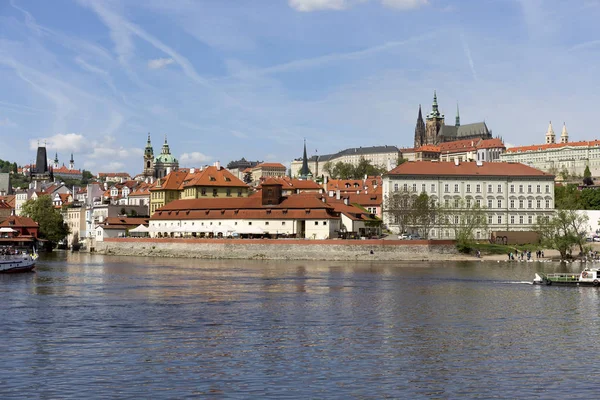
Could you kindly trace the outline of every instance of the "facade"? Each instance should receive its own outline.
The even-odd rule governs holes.
[[[195,170],[186,177],[181,188],[180,199],[190,199],[208,197],[247,197],[249,192],[249,186],[235,176],[228,170],[220,166],[218,162],[215,165],[202,168],[201,170]]]
[[[63,209],[62,212],[64,222],[68,225],[70,231],[66,238],[68,247],[71,247],[74,241],[75,235],[77,235],[77,240],[79,240],[86,237],[86,222],[85,218],[86,214],[86,207],[82,204],[72,204],[72,205]]]
[[[107,183],[121,183],[126,181],[131,180],[131,178],[129,174],[125,172],[99,172],[97,175],[97,179]]]
[[[441,143],[467,139],[492,139],[492,133],[484,122],[473,123],[464,125],[461,125],[458,106],[454,125],[445,125],[445,114],[441,114],[438,107],[436,91],[434,91],[432,110],[426,117],[424,122],[420,105],[419,108],[414,137],[414,147],[418,148],[425,145],[438,145]]]
[[[81,170],[75,169],[74,162],[74,158],[72,152],[68,167],[63,164],[61,167],[59,164],[59,160],[58,155],[59,154],[55,153],[55,158],[53,162],[53,167],[52,171],[55,178],[81,180],[83,176]]]
[[[386,145],[379,146],[352,148],[346,149],[334,154],[315,156],[306,159],[306,165],[311,174],[315,177],[320,176],[329,177],[329,173],[325,170],[324,166],[328,163],[334,164],[340,162],[351,164],[357,166],[362,158],[368,161],[374,166],[390,170],[397,165],[397,162],[400,155],[400,150],[395,146]],[[291,161],[291,168],[292,176],[297,177],[302,177],[302,172],[304,163],[302,158]]]
[[[544,144],[514,147],[507,149],[505,153],[500,156],[502,161],[511,162],[519,162],[550,173],[556,175],[583,176],[585,169],[589,166],[592,176],[596,177],[600,176],[600,140],[569,142],[569,138],[566,125],[563,126],[559,144],[555,142],[555,137],[551,122],[545,136],[546,139]]]
[[[282,188],[282,195],[285,196],[301,193],[307,192],[316,193],[322,193],[323,189],[321,185],[314,181],[310,180],[306,180],[294,178],[290,178],[286,176],[282,176],[278,177],[272,177],[262,181],[269,181],[268,182],[280,184]],[[262,188],[262,182],[258,187],[258,188]]]
[[[488,239],[491,231],[528,231],[533,229],[539,217],[551,216],[554,211],[554,175],[517,163],[447,162],[404,162],[383,177],[384,209],[384,221],[392,231],[400,233],[399,223],[390,206],[392,197],[399,192],[426,193],[451,216],[446,224],[438,219],[428,233],[430,239],[454,239],[453,223],[457,223],[465,209],[477,205],[484,209],[488,219],[488,231],[476,230],[475,235],[476,239]],[[415,226],[411,228],[417,232],[421,227]]]
[[[38,146],[36,158],[36,163],[34,167],[30,168],[30,177],[33,184],[36,185],[40,183],[45,183],[53,181],[53,174],[51,168],[49,168],[48,163],[47,154],[45,145],[43,146]]]
[[[488,162],[496,162],[500,161],[500,155],[506,151],[506,149],[501,139],[497,138],[487,139],[468,139],[442,143],[439,145],[440,155],[439,160],[454,162],[455,159],[461,162],[477,161]]]
[[[12,187],[11,182],[10,173],[0,173],[0,196],[11,195],[12,193]]]
[[[189,173],[182,171],[173,171],[162,178],[158,178],[150,189],[150,216],[159,208],[164,206],[172,201],[180,199],[180,194],[182,185]]]
[[[240,180],[244,180],[245,172],[246,169],[251,169],[256,166],[262,163],[262,161],[248,161],[244,158],[240,158],[242,159],[236,161],[232,161],[227,164],[227,169],[235,176]]]
[[[262,163],[253,167],[251,170],[252,181],[257,181],[262,178],[277,177],[282,177],[286,176],[287,168],[283,164],[279,163]]]

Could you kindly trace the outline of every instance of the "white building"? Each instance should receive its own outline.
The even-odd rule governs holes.
[[[496,163],[470,162],[462,163],[457,161],[451,162],[424,161],[406,162],[384,175],[383,180],[384,223],[394,232],[399,232],[400,228],[396,217],[389,210],[390,199],[395,192],[406,191],[417,194],[425,192],[438,204],[444,207],[451,216],[448,226],[437,220],[429,232],[430,239],[454,239],[454,232],[452,226],[455,218],[460,218],[461,208],[479,206],[486,209],[488,227],[488,231],[475,230],[475,238],[483,239],[488,238],[491,231],[532,231],[538,216],[549,216],[553,214],[554,206],[554,176],[522,164],[514,163]]]
[[[562,132],[560,138],[560,143],[556,143],[554,131],[550,122],[545,138],[545,144],[514,147],[507,149],[505,153],[500,156],[502,161],[522,163],[555,175],[562,174],[566,174],[572,176],[583,176],[586,166],[589,166],[592,176],[600,177],[600,140],[569,142],[569,138],[566,125],[563,125]]]

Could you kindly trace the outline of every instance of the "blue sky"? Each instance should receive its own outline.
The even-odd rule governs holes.
[[[122,171],[141,173],[143,148],[149,131],[157,154],[166,134],[172,151],[183,167],[245,159],[288,163],[301,155],[305,137],[309,154],[335,152],[350,147],[381,145],[411,146],[419,103],[428,113],[435,88],[442,112],[453,122],[458,101],[463,123],[483,121],[510,145],[541,143],[550,119],[558,134],[565,121],[572,141],[599,138],[596,116],[599,99],[600,34],[595,27],[600,14],[599,0],[210,0],[122,0],[3,0],[0,5],[0,158],[25,164],[33,160],[38,141],[46,141],[51,157],[56,151],[64,163],[73,151],[77,167],[99,172]]]

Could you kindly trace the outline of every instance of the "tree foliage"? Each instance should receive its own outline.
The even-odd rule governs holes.
[[[69,228],[64,222],[63,217],[59,210],[55,209],[52,203],[52,200],[49,195],[43,195],[34,200],[31,199],[24,203],[22,207],[22,215],[31,218],[39,224],[39,232],[41,237],[55,243],[67,236],[69,232]]]
[[[460,200],[458,207],[451,208],[449,207],[440,209],[440,217],[444,226],[454,231],[454,237],[457,243],[458,250],[462,252],[470,252],[475,241],[475,232],[478,230],[482,232],[487,232],[488,228],[487,211],[485,207],[482,207],[475,203],[471,205]]]
[[[0,158],[0,173],[9,173],[11,172],[16,173],[18,169],[17,164],[9,161],[1,160]]]
[[[325,163],[323,169],[333,179],[362,179],[366,176],[378,176],[388,171],[384,168],[382,168],[372,165],[371,162],[363,157],[362,156],[356,166],[350,163],[346,163],[339,161],[334,164],[330,161]]]
[[[422,237],[428,239],[430,230],[436,222],[439,210],[434,200],[425,193],[418,194],[411,191],[398,191],[388,195],[386,199],[384,212],[388,214],[388,218],[394,224],[399,226],[400,234],[410,230],[416,230]]]
[[[587,186],[593,185],[593,181],[591,172],[589,168],[589,166],[586,166],[583,177],[583,184]]]
[[[559,251],[562,259],[566,259],[571,253],[573,246],[579,246],[580,254],[584,252],[583,245],[585,242],[585,234],[588,218],[586,214],[578,214],[575,210],[563,209],[558,209],[552,217],[539,217],[535,229],[540,235],[541,244],[547,247]]]

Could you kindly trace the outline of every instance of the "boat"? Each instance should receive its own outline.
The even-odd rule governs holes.
[[[579,273],[537,273],[536,273],[532,284],[549,285],[578,286],[600,286],[600,268],[586,268]]]
[[[33,270],[35,266],[35,263],[38,257],[37,253],[29,254],[25,253],[21,253],[22,254],[2,255],[0,257],[0,273],[9,273],[28,272]]]

